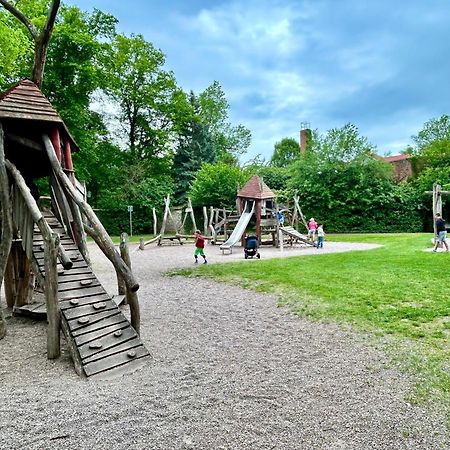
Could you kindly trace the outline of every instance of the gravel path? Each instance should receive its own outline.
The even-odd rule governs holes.
[[[118,380],[97,382],[80,379],[75,373],[66,349],[60,360],[48,361],[45,355],[45,323],[10,317],[7,337],[0,342],[1,359],[0,364],[0,449],[248,449],[349,450],[408,449],[427,450],[450,449],[449,435],[439,414],[407,403],[404,399],[410,388],[410,380],[389,367],[382,353],[369,345],[365,337],[333,324],[314,323],[292,316],[283,308],[277,308],[275,298],[207,280],[163,276],[165,269],[192,264],[193,246],[148,247],[145,251],[132,252],[133,268],[141,284],[140,296],[142,323],[142,338],[155,357],[144,369]],[[371,248],[367,245],[328,243],[323,252],[315,249],[262,249],[262,258]],[[110,292],[115,292],[115,274],[96,249],[91,249],[96,273]],[[242,249],[223,257],[217,247],[207,247],[209,263],[242,259]]]

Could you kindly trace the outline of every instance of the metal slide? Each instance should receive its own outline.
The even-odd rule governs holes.
[[[246,212],[247,206],[246,203],[244,211],[241,215],[231,235],[227,241],[219,247],[222,251],[229,250],[232,254],[232,247],[238,242],[239,242],[242,236],[245,231],[250,220],[254,212],[255,202],[253,202],[252,208],[250,212]]]

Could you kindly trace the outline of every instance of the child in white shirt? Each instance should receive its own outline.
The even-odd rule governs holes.
[[[323,243],[325,234],[323,228],[323,224],[319,224],[317,230],[318,241],[317,242],[317,248],[323,248]]]

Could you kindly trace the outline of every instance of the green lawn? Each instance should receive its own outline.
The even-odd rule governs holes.
[[[244,287],[264,292],[279,293],[279,305],[286,305],[294,313],[316,320],[330,320],[350,324],[356,329],[365,331],[386,344],[385,348],[404,369],[415,372],[418,382],[413,398],[422,400],[438,398],[446,403],[450,403],[450,273],[450,253],[423,252],[431,246],[431,234],[377,234],[373,235],[328,235],[326,240],[362,242],[382,244],[382,248],[372,250],[255,261],[229,264],[218,264],[177,272],[185,275],[206,276],[227,282],[238,283]],[[379,339],[388,335],[389,339]]]

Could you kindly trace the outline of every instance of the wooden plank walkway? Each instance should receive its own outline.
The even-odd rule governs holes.
[[[43,211],[44,216],[51,228],[60,235],[62,245],[73,263],[73,268],[66,270],[58,262],[58,296],[60,304],[62,327],[65,332],[76,368],[85,376],[97,378],[107,378],[132,372],[149,361],[150,354],[125,316],[118,307],[123,297],[110,296],[103,287],[82,256],[73,240],[66,234],[64,229],[52,213],[48,211]],[[35,226],[33,242],[33,255],[43,276],[45,276],[44,265],[44,250],[42,236]]]
[[[283,227],[279,227],[282,232],[282,233],[298,241],[305,243],[305,244],[313,246],[313,245],[308,237],[309,236],[304,235],[300,233],[291,226],[287,226]]]

